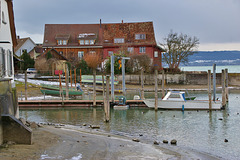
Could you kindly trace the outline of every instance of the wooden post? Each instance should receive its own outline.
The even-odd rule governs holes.
[[[215,103],[216,97],[216,64],[213,64],[213,100]]]
[[[76,87],[77,82],[76,81],[76,68],[74,69],[74,73],[75,85],[75,90],[77,90]]]
[[[165,94],[164,86],[165,76],[164,70],[162,70],[162,100],[164,98]]]
[[[27,71],[25,71],[25,100],[27,100]]]
[[[62,94],[61,96],[62,93],[62,86],[61,81],[60,70],[59,72],[59,83],[60,95],[61,98]]]
[[[155,70],[155,111],[157,111],[158,107],[158,93],[157,95],[158,87],[158,81],[157,80],[158,72],[159,71]]]
[[[144,69],[142,67],[141,72],[141,98],[143,101],[144,97],[144,82],[143,78],[144,74]]]
[[[69,97],[69,75],[68,66],[66,66],[66,73],[65,77],[66,87],[66,98],[68,101]]]
[[[105,95],[105,87],[104,80],[105,82],[104,78],[104,74],[102,74],[102,82],[103,94],[103,99]]]
[[[213,109],[212,108],[212,104],[211,91],[211,70],[208,70],[208,90],[209,104],[209,110]]]
[[[82,80],[81,76],[82,76],[81,72],[81,68],[80,70],[80,85],[82,88]]]
[[[226,100],[225,87],[225,74],[223,73],[225,73],[223,69],[222,71],[222,105],[224,108],[226,104]]]
[[[109,122],[110,118],[110,111],[109,96],[109,88],[110,78],[108,74],[106,77],[106,114],[105,112],[106,118],[106,122]]]
[[[72,70],[70,68],[70,77],[71,89],[72,91]]]
[[[230,101],[229,100],[228,97],[229,93],[228,88],[228,69],[225,69],[225,90],[226,98],[226,102]]]
[[[96,106],[96,70],[94,67],[93,72],[93,106]]]

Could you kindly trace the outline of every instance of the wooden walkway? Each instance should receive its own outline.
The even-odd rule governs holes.
[[[93,101],[91,100],[52,100],[26,100],[28,101],[23,100],[19,100],[18,103],[20,109],[58,109],[62,108],[69,109],[82,108],[99,107],[103,107],[103,100],[97,100],[96,103],[98,105],[94,106],[93,105]],[[128,107],[145,108],[147,107],[143,101],[141,100],[127,100],[126,104],[130,106]],[[117,102],[116,100],[115,102]]]

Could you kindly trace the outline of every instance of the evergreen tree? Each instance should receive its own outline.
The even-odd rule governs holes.
[[[26,70],[28,69],[26,68],[34,68],[35,61],[33,61],[35,60],[31,58],[29,54],[25,51],[24,52],[21,56],[20,58],[24,61],[19,63],[23,63],[21,65],[21,69],[25,71]]]

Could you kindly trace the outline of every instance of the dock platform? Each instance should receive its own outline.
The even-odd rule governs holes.
[[[69,109],[82,108],[99,107],[103,107],[103,100],[97,100],[96,102],[96,106],[93,106],[93,101],[91,100],[26,100],[28,101],[23,100],[19,100],[18,103],[20,109]],[[138,108],[147,108],[146,104],[141,100],[127,100],[126,103],[131,108],[135,107]],[[117,102],[119,101],[114,101]]]

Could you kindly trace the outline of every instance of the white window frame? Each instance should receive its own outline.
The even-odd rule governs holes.
[[[58,45],[62,45],[63,43],[63,41],[62,40],[58,40]]]
[[[85,40],[85,45],[89,45],[90,43],[90,41],[89,40]]]
[[[135,34],[135,39],[137,40],[141,40],[146,39],[146,34]]]
[[[63,40],[63,45],[67,45],[67,40]]]
[[[78,57],[79,59],[83,59],[84,55],[84,51],[78,51]]]
[[[93,45],[94,44],[94,40],[90,40],[90,45]]]
[[[139,47],[139,53],[146,53],[146,47]]]
[[[157,58],[158,56],[158,51],[154,51],[154,57]]]
[[[124,43],[124,38],[114,38],[114,43]]]
[[[134,47],[128,47],[128,49],[127,49],[129,53],[133,53],[134,51]]]
[[[84,40],[80,40],[79,44],[80,42],[80,45],[84,45]]]

